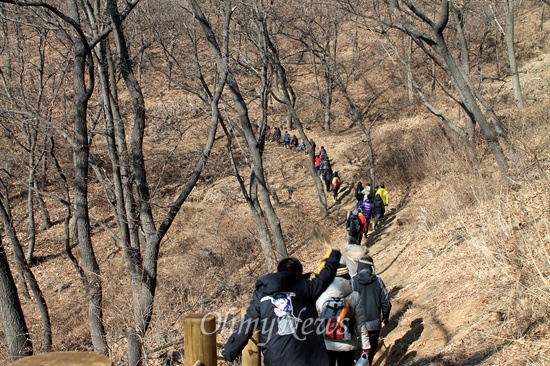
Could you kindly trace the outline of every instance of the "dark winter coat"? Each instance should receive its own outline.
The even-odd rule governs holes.
[[[368,198],[367,199],[363,201],[360,205],[361,211],[368,221],[369,220],[374,216],[374,205],[372,201]]]
[[[383,215],[383,214],[385,210],[383,201],[379,194],[374,197],[373,205],[374,203],[374,215],[379,214]]]
[[[316,331],[319,322],[315,304],[317,299],[330,284],[334,278],[341,254],[339,251],[328,251],[317,272],[309,276],[299,275],[293,272],[279,272],[266,275],[257,280],[255,291],[245,316],[224,347],[222,354],[227,360],[233,361],[242,351],[255,330],[260,330],[260,344],[264,358],[264,366],[329,366],[329,359],[325,348],[323,335]]]
[[[366,323],[367,329],[370,331],[377,331],[381,329],[381,319],[389,319],[391,308],[391,303],[385,285],[380,277],[375,274],[372,267],[369,269],[364,269],[358,272],[353,278],[353,289],[359,293],[361,297],[365,311]]]
[[[363,191],[364,189],[362,185],[358,185],[355,191],[355,197],[358,202],[363,202],[364,198],[364,195]]]

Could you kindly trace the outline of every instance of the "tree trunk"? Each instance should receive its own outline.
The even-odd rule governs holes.
[[[325,71],[326,91],[324,107],[324,128],[325,132],[330,132],[331,122],[331,111],[332,103],[333,85],[333,81],[331,76],[328,71]]]
[[[506,23],[507,31],[505,35],[512,81],[515,104],[521,110],[523,107],[523,101],[520,81],[515,53],[514,38],[515,31],[514,26],[515,21],[514,18],[514,0],[502,0],[506,11]]]
[[[88,315],[94,352],[104,355],[108,355],[103,318],[103,296],[100,272],[91,241],[89,210],[87,197],[88,185],[89,144],[88,140],[87,123],[88,102],[93,88],[93,75],[90,71],[87,79],[86,70],[86,61],[92,62],[91,56],[82,39],[78,35],[73,37],[74,47],[74,57],[73,76],[75,137],[76,147],[74,153],[74,163],[75,169],[74,188],[75,219],[82,264],[86,274],[88,286],[89,306]],[[68,2],[70,16],[75,20],[79,19],[76,1],[72,0]],[[86,79],[91,84],[87,89],[86,85]]]
[[[498,138],[490,123],[488,123],[477,102],[474,94],[468,85],[467,81],[463,78],[463,74],[447,47],[446,43],[441,32],[434,32],[437,45],[438,53],[442,56],[449,70],[451,78],[456,89],[459,93],[464,104],[464,108],[479,125],[481,130],[482,135],[489,145],[499,168],[502,172],[506,172],[509,168],[507,159],[498,140]]]
[[[250,120],[248,114],[248,109],[240,91],[238,84],[227,63],[227,59],[223,55],[217,42],[215,35],[196,0],[189,0],[189,4],[195,16],[199,22],[207,38],[215,57],[218,71],[221,75],[227,73],[227,84],[235,106],[248,148],[252,158],[254,177],[258,183],[258,194],[268,220],[275,243],[276,249],[281,258],[288,257],[288,253],[286,247],[279,220],[271,202],[265,179],[262,156],[258,148],[258,142],[255,138]],[[226,16],[230,16],[231,10],[230,11],[231,2],[227,0],[226,7]]]
[[[273,250],[271,238],[269,232],[257,195],[257,183],[254,178],[254,174],[251,174],[250,194],[248,194],[244,183],[239,173],[232,150],[232,138],[223,124],[221,124],[228,138],[228,142],[227,146],[230,159],[235,175],[239,183],[239,185],[251,212],[258,229],[260,245],[266,261],[266,265],[269,272],[275,269],[277,265],[277,259]]]
[[[33,351],[32,343],[29,334],[19,299],[17,293],[17,288],[9,268],[9,264],[7,258],[0,235],[0,312],[9,353],[10,360],[15,361],[20,358],[32,355]]]
[[[39,309],[42,321],[44,346],[46,351],[50,351],[52,343],[51,323],[48,308],[44,296],[33,273],[27,264],[21,244],[18,238],[12,221],[8,214],[4,205],[0,200],[0,218],[4,227],[4,229],[12,244],[13,252],[20,268],[24,275],[25,279],[32,291]]]
[[[2,317],[2,323],[3,325],[11,361],[15,361],[22,357],[31,356],[33,351],[32,344],[23,313],[17,292],[17,288],[11,274],[6,252],[2,243],[2,238],[0,235],[0,313]]]

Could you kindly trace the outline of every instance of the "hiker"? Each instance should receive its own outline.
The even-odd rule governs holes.
[[[364,200],[366,200],[366,199],[371,192],[371,186],[369,182],[365,187],[363,191],[364,197],[363,201]]]
[[[290,148],[290,135],[288,131],[285,131],[284,137],[283,140],[285,148]]]
[[[318,174],[320,173],[320,169],[321,159],[319,155],[316,155],[315,158],[315,167]]]
[[[348,234],[348,244],[353,244],[360,245],[359,235],[361,231],[362,227],[362,223],[358,216],[358,209],[352,211],[346,222],[346,230]]]
[[[321,295],[316,302],[316,306],[320,319],[325,323],[321,324],[323,332],[325,345],[328,352],[330,362],[329,366],[355,366],[355,350],[362,350],[362,354],[369,356],[370,346],[364,311],[364,307],[360,296],[357,292],[352,290],[351,281],[348,269],[344,263],[341,263],[336,273],[336,276],[329,286]]]
[[[373,194],[369,193],[366,199],[361,203],[360,207],[363,214],[367,221],[367,227],[365,228],[364,237],[366,238],[367,236],[370,223],[374,215],[374,204],[372,199],[372,195]]]
[[[345,263],[349,271],[351,278],[355,276],[357,272],[357,267],[360,260],[366,258],[368,253],[368,249],[364,246],[359,245],[355,244],[347,244],[344,248],[341,261]]]
[[[334,176],[332,171],[329,167],[325,172],[324,174],[325,186],[327,193],[331,191],[331,188],[332,180]]]
[[[256,287],[246,313],[244,317],[225,345],[222,354],[228,362],[232,362],[239,356],[250,338],[256,331],[260,331],[260,340],[265,366],[329,366],[329,358],[324,345],[323,335],[316,331],[318,324],[318,316],[315,306],[315,301],[333,281],[341,255],[337,247],[327,251],[317,271],[313,274],[303,274],[302,264],[295,258],[285,258],[279,262],[276,273],[267,274],[256,281]]]
[[[362,182],[358,182],[355,192],[356,208],[359,208],[364,199],[364,192],[363,194],[364,186],[363,188]]]
[[[358,210],[358,216],[361,221],[362,225],[360,233],[359,234],[358,243],[360,246],[362,242],[362,238],[365,237],[366,239],[366,235],[368,228],[368,221],[362,211],[360,207]]]
[[[387,207],[389,203],[389,198],[387,190],[386,191],[384,183],[381,183],[375,194],[379,194],[382,199],[384,206]],[[383,218],[383,215],[382,216]]]
[[[321,162],[320,161],[319,171],[321,176],[324,176],[325,172],[330,169],[330,164],[329,160],[320,156]]]
[[[275,143],[280,144],[281,135],[281,131],[280,131],[279,127],[275,127],[274,131],[272,135],[272,139],[271,142],[277,142]]]
[[[327,161],[328,159],[328,155],[325,148],[323,147],[325,146],[321,146],[320,148],[319,155],[320,155],[322,160],[326,159]]]
[[[372,258],[367,257],[367,259],[363,259],[359,261],[356,274],[353,279],[353,289],[361,295],[365,312],[366,322],[366,326],[368,331],[371,350],[368,356],[371,366],[373,361],[378,345],[380,331],[382,326],[382,321],[386,326],[389,321],[389,317],[391,309],[391,303],[384,283],[380,277],[376,275]]]
[[[332,181],[332,188],[333,196],[334,200],[338,200],[337,199],[338,192],[340,188],[340,179],[338,173],[339,172],[335,172]]]
[[[291,144],[293,152],[296,153],[298,152],[298,139],[296,135],[293,135],[291,140]]]
[[[380,195],[376,194],[373,200],[373,229],[376,230],[379,225],[379,223],[384,214],[385,208],[383,201]]]
[[[301,141],[300,148],[300,152],[303,152],[307,154],[307,148],[305,143],[303,139]]]
[[[309,142],[311,147],[311,151],[315,153],[316,148],[316,144],[314,140],[312,139],[310,139]]]

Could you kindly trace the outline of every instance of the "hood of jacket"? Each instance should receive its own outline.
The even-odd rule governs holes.
[[[260,278],[256,281],[256,289],[260,292],[264,294],[272,294],[276,293],[290,290],[293,285],[302,277],[307,275],[302,275],[292,272],[285,271],[281,272],[271,273],[266,275]]]
[[[352,293],[351,281],[341,277],[335,277],[333,281],[325,291],[325,294],[329,296],[329,297],[333,297],[337,298],[344,297]]]
[[[358,284],[363,285],[368,285],[376,281],[376,275],[369,269],[365,269],[360,271],[359,271],[354,278],[354,279]]]

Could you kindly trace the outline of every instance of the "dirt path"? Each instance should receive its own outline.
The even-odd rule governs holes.
[[[415,225],[408,215],[413,213],[405,209],[400,211],[390,213],[377,231],[369,235],[368,243],[370,252],[374,259],[377,272],[385,282],[392,302],[392,308],[390,322],[382,328],[380,346],[375,359],[374,365],[419,365],[437,361],[442,351],[443,347],[449,343],[451,336],[447,322],[439,318],[434,298],[436,293],[427,281],[419,281],[419,277],[426,267],[422,260],[410,261],[418,249],[412,242],[411,231]]]

